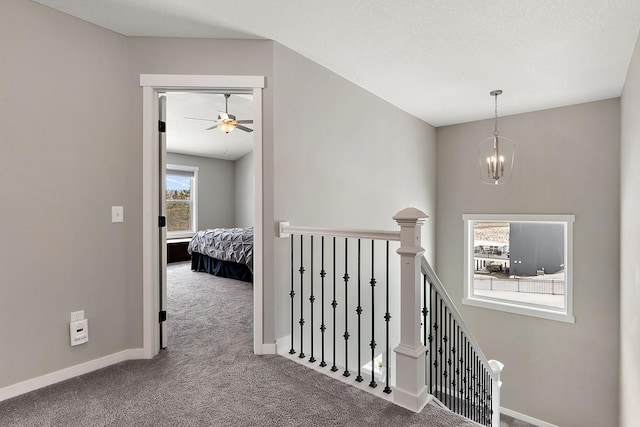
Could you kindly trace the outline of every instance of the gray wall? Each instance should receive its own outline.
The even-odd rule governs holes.
[[[281,45],[274,44],[275,94],[274,98],[275,184],[275,218],[296,225],[375,229],[398,229],[391,217],[405,207],[414,206],[426,212],[431,218],[425,225],[423,244],[428,258],[434,260],[435,237],[435,128],[409,115]],[[288,239],[276,240],[275,280],[277,312],[289,313]],[[289,333],[288,315],[278,318],[276,335],[281,338]]]
[[[199,168],[198,175],[198,229],[215,228],[229,228],[235,226],[235,199],[236,195],[234,161],[172,153],[167,153],[166,163],[188,166],[195,166]]]
[[[235,216],[234,223],[236,227],[249,227],[254,225],[255,202],[254,179],[254,158],[253,151],[234,161],[235,191]]]
[[[4,59],[0,62],[0,177],[6,198],[0,211],[0,282],[0,387],[8,385],[130,348],[142,347],[140,333],[129,334],[130,326],[135,331],[141,331],[141,300],[137,297],[135,307],[127,303],[133,289],[141,296],[141,143],[131,138],[132,123],[142,115],[134,115],[129,100],[134,80],[129,70],[128,44],[126,38],[29,1],[3,0],[0,4],[0,50]],[[69,312],[84,309],[89,321],[89,343],[74,348],[69,345]],[[124,205],[124,223],[111,223],[111,205]]]
[[[574,235],[574,311],[576,323],[570,324],[468,306],[461,306],[462,314],[487,356],[504,362],[502,403],[503,407],[564,427],[618,425],[618,389],[619,323],[619,182],[620,112],[618,98],[603,101],[501,118],[499,124],[500,132],[518,143],[513,179],[507,186],[489,186],[479,182],[476,144],[492,132],[493,122],[488,120],[438,128],[437,133],[437,218],[437,272],[455,302],[461,302],[463,287],[463,213],[550,214],[575,214]]]
[[[624,427],[636,426],[638,422],[637,400],[640,395],[640,223],[640,170],[640,92],[640,43],[638,41],[631,63],[621,100],[622,117],[621,121],[622,133],[621,156],[621,311],[620,320],[621,324],[620,417],[620,425]]]
[[[139,85],[140,73],[247,75],[263,75],[272,84],[273,42],[260,41],[127,38],[37,4],[22,0],[0,1],[0,26],[7,37],[0,37],[0,51],[11,60],[0,61],[2,93],[0,104],[2,142],[0,146],[0,177],[14,209],[0,208],[2,292],[0,302],[0,340],[0,388],[124,350],[142,348],[142,90]],[[264,219],[267,231],[273,228],[272,91],[268,86],[263,92],[265,179]],[[273,337],[272,270],[273,236],[267,232],[265,243],[265,336]],[[90,343],[70,348],[68,332],[69,312],[84,308],[90,324]],[[124,224],[111,224],[111,205],[124,205]],[[225,61],[220,61],[220,52],[224,52]]]

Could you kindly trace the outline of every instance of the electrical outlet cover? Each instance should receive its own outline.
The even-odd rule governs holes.
[[[70,342],[71,346],[74,346],[88,342],[88,321],[89,320],[85,319],[80,321],[70,323]]]

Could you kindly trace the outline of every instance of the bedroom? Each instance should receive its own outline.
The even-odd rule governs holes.
[[[253,95],[241,93],[224,93],[201,92],[168,92],[164,95],[166,99],[166,115],[165,198],[164,202],[167,221],[167,264],[190,261],[189,244],[196,233],[202,229],[200,241],[204,244],[204,229],[241,229],[244,243],[253,242],[254,208],[254,189],[252,115]],[[247,247],[247,253],[237,251],[230,255],[235,262],[222,262],[218,259],[226,258],[224,249],[216,254],[202,246],[194,251],[204,254],[197,254],[192,269],[235,278],[248,282],[252,281],[252,246],[233,243],[238,239],[230,239],[238,233],[215,231],[216,243],[237,247]],[[216,120],[228,113],[229,118],[237,118],[241,123],[222,131],[223,123]],[[212,240],[214,232],[207,232],[207,242]],[[226,242],[218,242],[221,235]],[[172,276],[163,274],[170,281]]]

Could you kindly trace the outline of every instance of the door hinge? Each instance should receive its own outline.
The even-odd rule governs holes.
[[[159,121],[158,124],[158,130],[161,134],[162,133],[166,132],[166,122],[162,121]]]
[[[166,321],[167,319],[167,312],[163,310],[159,312],[159,321],[160,323]]]
[[[166,217],[164,216],[159,216],[158,219],[158,227],[162,228],[166,226]]]

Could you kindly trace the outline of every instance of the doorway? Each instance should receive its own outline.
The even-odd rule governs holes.
[[[197,91],[170,91],[159,93],[160,111],[166,111],[165,141],[160,146],[161,171],[160,182],[160,211],[166,219],[166,226],[160,230],[161,251],[166,247],[166,257],[159,254],[161,283],[160,304],[162,310],[167,312],[168,321],[161,323],[161,349],[168,345],[167,329],[171,328],[172,310],[171,303],[177,294],[171,292],[179,281],[183,284],[181,295],[186,296],[189,289],[185,284],[203,279],[196,277],[203,271],[224,277],[252,282],[252,269],[253,251],[252,246],[255,214],[253,136],[253,96],[251,91]],[[198,244],[193,264],[187,249],[194,235]]]
[[[158,256],[162,242],[158,232],[160,212],[158,207],[160,200],[160,152],[158,145],[160,138],[158,96],[160,92],[201,90],[210,91],[226,91],[241,90],[251,92],[253,99],[253,128],[255,193],[254,198],[255,211],[254,220],[255,233],[254,238],[254,283],[253,287],[254,301],[254,353],[263,354],[263,321],[262,317],[263,307],[263,219],[262,204],[263,196],[262,173],[262,91],[264,84],[264,76],[210,76],[176,75],[140,75],[140,83],[143,88],[143,289],[143,353],[145,358],[151,358],[158,354],[161,342],[160,327],[162,318],[160,302],[160,287],[162,264]]]

